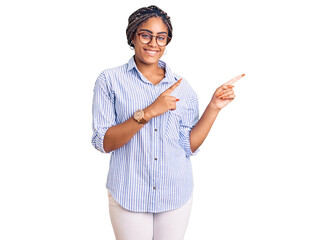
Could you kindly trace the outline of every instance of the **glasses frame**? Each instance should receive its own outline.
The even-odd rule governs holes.
[[[160,45],[157,40],[158,37],[163,36],[161,35],[156,36],[146,32],[141,32],[143,33],[137,33],[138,37],[139,37],[139,41],[143,44],[150,44],[148,43],[152,42],[154,36],[155,38],[156,42],[158,46],[163,47],[168,45],[169,41],[172,38],[168,36],[166,36],[167,38],[167,43],[164,45]],[[143,43],[140,39],[140,35],[143,35],[141,34],[145,34],[150,36],[150,41],[146,43]]]

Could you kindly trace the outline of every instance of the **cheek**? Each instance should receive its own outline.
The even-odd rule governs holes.
[[[139,46],[135,44],[134,51],[135,49],[135,53],[140,53],[142,50],[143,49]]]
[[[161,56],[164,54],[165,50],[166,49],[161,49],[161,51],[159,53],[160,57]]]

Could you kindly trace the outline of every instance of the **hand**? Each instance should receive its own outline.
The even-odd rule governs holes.
[[[235,86],[231,85],[246,75],[244,74],[240,75],[239,75],[236,77],[223,84],[223,85],[216,89],[215,93],[214,93],[210,102],[210,105],[214,106],[217,110],[220,110],[231,102],[235,97],[235,95],[233,89],[233,88]]]
[[[175,96],[170,96],[170,95],[175,88],[177,88],[182,80],[182,78],[179,80],[170,87],[160,94],[159,96],[153,103],[143,110],[148,117],[150,118],[158,116],[168,111],[169,110],[175,110],[176,108],[176,102],[180,100],[174,97]],[[146,121],[150,120],[145,117]]]

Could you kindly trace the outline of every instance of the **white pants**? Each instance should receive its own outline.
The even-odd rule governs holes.
[[[183,240],[189,220],[192,204],[192,196],[186,204],[179,208],[174,210],[158,213],[146,213],[129,211],[121,207],[112,196],[108,190],[109,206],[109,210],[111,221],[116,239],[117,240]]]

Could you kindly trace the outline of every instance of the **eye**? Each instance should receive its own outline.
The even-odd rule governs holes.
[[[163,41],[166,39],[166,36],[158,36],[158,40]]]
[[[150,39],[152,37],[150,35],[146,34],[141,34],[140,36],[143,38]]]

